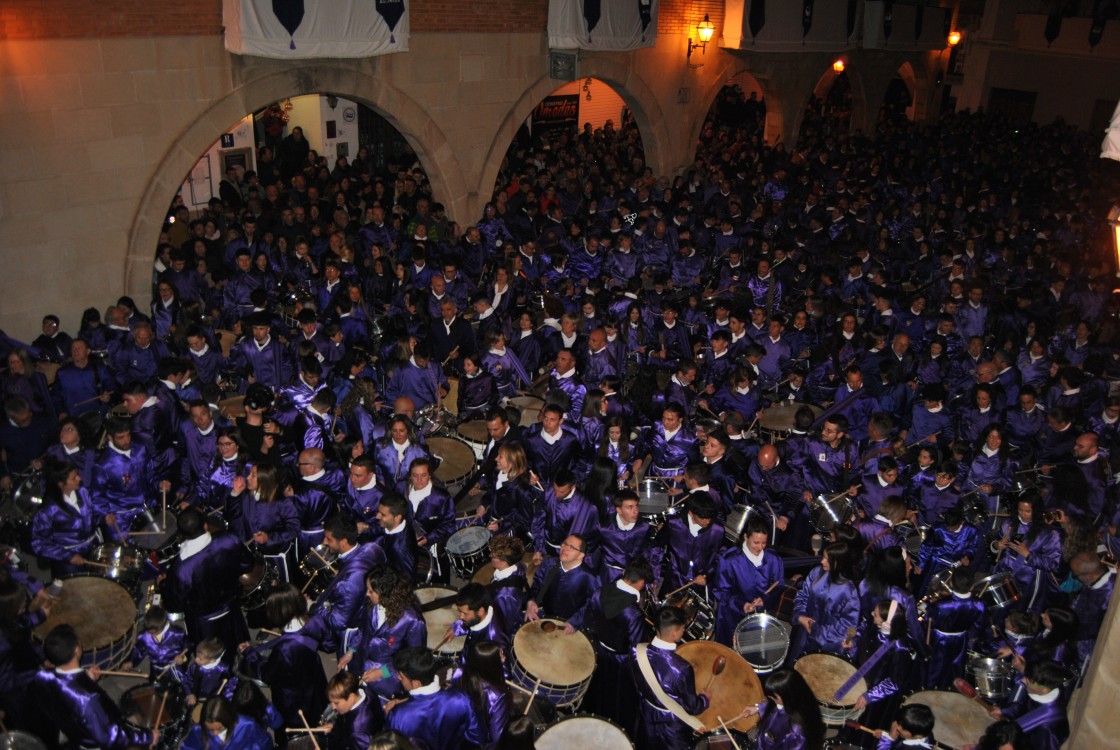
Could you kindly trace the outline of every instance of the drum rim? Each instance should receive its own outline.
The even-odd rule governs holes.
[[[563,723],[578,719],[591,719],[608,724],[620,731],[627,740],[632,749],[634,746],[633,741],[628,732],[620,725],[609,718],[597,715],[589,712],[578,711],[568,716],[564,716],[547,725],[541,735],[542,736],[550,730]]]
[[[529,689],[538,685],[538,689],[546,688],[558,692],[565,693],[574,691],[578,693],[581,687],[588,685],[594,673],[594,667],[591,675],[577,683],[567,684],[550,683],[531,672],[517,659],[513,658],[511,661],[511,673],[515,671],[519,672],[523,677],[529,679],[530,684],[520,686]]]
[[[791,640],[790,635],[783,626],[782,621],[772,614],[761,612],[755,612],[745,616],[737,624],[732,636],[732,648],[758,672],[762,670],[769,672],[780,666],[788,656]],[[773,621],[773,626],[782,632],[785,637],[785,644],[779,659],[759,665],[749,660],[737,646],[737,641],[740,627],[749,620],[754,620],[766,623]]]
[[[854,662],[850,658],[821,650],[818,649],[801,654],[793,664],[793,668],[796,669],[796,664],[804,658],[810,656],[826,656],[842,660],[858,670]],[[845,710],[850,710],[856,703],[848,704],[839,704],[828,702],[823,702],[818,699],[818,704],[832,709]]]
[[[509,651],[511,670],[520,667],[526,676],[532,677],[534,684],[539,680],[540,687],[546,686],[560,690],[567,690],[573,687],[577,689],[589,685],[592,678],[598,666],[598,655],[590,639],[583,633],[577,630],[572,636],[581,636],[589,647],[592,659],[592,665],[590,673],[578,683],[570,685],[562,685],[547,682],[528,670],[517,657],[515,646],[517,634],[526,627],[534,625],[541,625],[546,622],[553,622],[559,629],[565,625],[567,621],[556,618],[541,618],[532,622],[527,622],[517,628],[510,641]]]
[[[130,626],[120,637],[108,644],[94,648],[83,648],[81,659],[88,654],[93,655],[104,653],[110,655],[110,663],[114,666],[123,662],[128,653],[116,654],[117,648],[126,643],[134,643],[139,627],[139,609]],[[123,589],[130,601],[136,602],[132,593],[118,581],[89,572],[79,572],[60,577],[64,581],[74,579],[93,579],[105,581],[113,584]],[[47,622],[45,621],[31,631],[32,637],[39,643],[44,642],[46,635],[40,638],[35,632]],[[111,660],[118,656],[122,657],[117,661]],[[99,661],[93,663],[100,665]]]
[[[470,460],[469,465],[462,475],[451,477],[434,477],[441,481],[445,486],[457,483],[468,477],[473,473],[478,462],[478,457],[473,447],[471,442],[459,437],[451,436],[436,435],[428,438],[429,447],[434,440],[447,441],[460,444],[470,456]],[[432,474],[438,473],[443,468],[448,464],[443,460],[445,456],[440,455],[440,465]],[[438,456],[430,447],[429,450],[433,456]],[[485,443],[477,443],[480,445],[485,445]]]
[[[444,545],[445,551],[450,555],[456,555],[462,557],[475,554],[479,552],[487,546],[494,535],[485,526],[471,525],[458,530],[448,537],[447,541]],[[474,530],[486,533],[485,543],[481,546],[468,552],[458,552],[451,549],[450,543],[452,539],[466,532]]]
[[[133,686],[124,691],[116,704],[122,708],[121,714],[124,714],[123,705],[125,698],[135,691],[145,688],[153,688],[158,692],[161,688],[166,692],[179,692],[184,708],[189,708],[186,702],[186,692],[182,685],[177,683],[159,683],[145,682]],[[176,716],[172,713],[166,713],[166,717],[172,717],[158,726],[162,727],[175,724],[183,721],[184,715]],[[138,725],[130,720],[130,714],[121,716],[127,725],[139,730],[150,730],[151,728]],[[189,711],[185,714],[189,716]]]

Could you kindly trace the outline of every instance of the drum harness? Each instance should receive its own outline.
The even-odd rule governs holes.
[[[652,667],[648,654],[649,643],[641,643],[636,648],[636,660],[643,678],[662,706],[656,706],[646,699],[646,703],[656,710],[665,713],[671,713],[695,731],[699,731],[703,726],[702,722],[697,718],[687,713],[681,705],[675,699],[668,695],[660,684]]]

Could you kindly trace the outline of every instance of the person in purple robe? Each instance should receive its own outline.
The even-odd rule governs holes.
[[[563,467],[573,468],[580,451],[580,439],[577,431],[564,422],[564,411],[561,406],[551,403],[547,403],[541,413],[541,421],[527,430],[522,441],[529,466],[544,485],[551,483],[557,471]]]
[[[376,517],[382,532],[372,543],[381,548],[389,563],[408,579],[423,578],[417,575],[417,559],[419,552],[416,540],[416,536],[410,516],[408,501],[395,489],[384,492],[380,500]]]
[[[854,582],[852,548],[845,542],[839,541],[828,545],[823,551],[820,565],[809,573],[795,596],[793,615],[794,630],[786,663],[792,665],[804,652],[818,651],[840,655],[843,651],[842,643],[858,626],[860,619],[860,602],[858,590]]]
[[[251,336],[247,336],[235,344],[230,354],[230,363],[245,378],[251,383],[261,383],[276,393],[291,380],[291,369],[290,360],[281,343],[271,337],[271,321],[267,313],[254,313],[245,320],[251,328]]]
[[[328,681],[327,694],[330,705],[336,713],[336,718],[326,726],[329,730],[325,742],[327,750],[368,750],[372,737],[382,730],[385,723],[385,717],[379,701],[362,689],[359,677],[352,672],[340,671]]]
[[[119,540],[125,531],[130,530],[134,518],[149,507],[151,499],[156,496],[149,454],[145,446],[133,442],[128,422],[119,418],[110,418],[106,423],[108,443],[98,458],[94,468],[92,485],[90,491],[96,511],[100,514],[110,539]]]
[[[39,647],[33,639],[32,630],[46,620],[52,604],[45,591],[36,602],[29,597],[29,591],[9,575],[1,575],[0,580],[0,710],[9,729],[27,729],[38,735],[37,717],[28,704],[29,687],[43,661]],[[38,608],[29,612],[29,605]]]
[[[483,641],[492,642],[500,650],[504,657],[509,654],[512,641],[512,631],[516,629],[518,623],[507,623],[501,610],[493,605],[492,597],[488,587],[482,584],[471,582],[461,587],[455,599],[455,606],[458,611],[459,617],[448,629],[447,635],[466,636],[463,652],[460,657],[465,663],[466,654],[476,644]]]
[[[236,523],[241,514],[240,499],[234,496],[234,486],[238,479],[244,480],[250,468],[247,451],[241,438],[240,432],[236,427],[228,426],[214,428],[208,437],[212,438],[213,454],[205,475],[207,481],[201,495],[204,501],[196,504],[203,509],[211,509],[223,512],[230,523]]]
[[[296,413],[303,412],[311,403],[315,395],[324,389],[327,385],[323,381],[323,369],[321,363],[313,356],[307,356],[299,359],[299,371],[295,380],[290,384],[283,386],[277,394],[276,409]],[[311,313],[314,320],[314,311],[306,310]]]
[[[660,422],[654,424],[644,444],[637,453],[639,457],[634,461],[633,472],[635,476],[639,475],[643,466],[648,461],[647,475],[665,478],[678,482],[683,478],[684,469],[688,462],[695,443],[695,437],[684,428],[685,409],[678,404],[668,403],[664,408]]]
[[[590,542],[589,551],[594,552],[598,525],[598,510],[578,491],[575,474],[568,468],[562,467],[553,476],[551,485],[545,490],[543,505],[533,517],[531,525],[531,535],[538,550],[536,562],[538,566],[545,556],[557,556],[562,541],[570,534],[577,534]]]
[[[268,641],[252,645],[247,642],[240,644],[239,649],[248,674],[260,679],[269,687],[272,701],[287,727],[301,726],[300,712],[309,717],[319,717],[327,705],[326,691],[327,681],[315,640],[302,631],[308,619],[307,602],[299,588],[290,584],[275,588],[269,595],[265,605],[267,618],[273,626],[280,630],[280,635]]]
[[[1068,688],[1069,674],[1061,665],[1053,661],[1044,659],[1027,663],[1023,684],[1026,689],[1017,701],[1002,709],[995,708],[989,713],[996,719],[1014,719],[1024,732],[1026,746],[1034,750],[1058,750],[1069,736],[1070,729],[1066,711],[1070,697]]]
[[[1011,573],[1020,597],[1015,607],[1037,612],[1045,608],[1056,589],[1054,574],[1058,569],[1061,562],[1061,538],[1058,530],[1048,525],[1043,518],[1042,498],[1036,493],[1030,493],[1019,498],[1011,518],[1004,520],[1000,529],[1000,538],[992,544],[992,550],[997,556],[992,570],[994,574]]]
[[[825,730],[819,703],[802,675],[794,669],[781,669],[767,675],[762,683],[766,701],[756,705],[748,705],[744,710],[746,716],[759,715],[760,719],[758,729],[757,750],[811,750],[822,746]]]
[[[189,404],[189,419],[182,422],[180,428],[180,441],[183,448],[183,456],[180,465],[177,496],[182,500],[205,507],[211,507],[210,496],[211,487],[209,483],[218,451],[217,447],[218,431],[211,409],[205,401],[197,400]]]
[[[714,637],[715,641],[730,646],[738,623],[748,614],[775,606],[778,596],[773,593],[784,577],[784,564],[781,557],[766,550],[771,534],[770,524],[759,517],[753,517],[747,524],[740,547],[727,549],[719,556],[710,597],[718,606]]]
[[[577,422],[583,411],[583,405],[587,395],[587,388],[577,375],[575,354],[573,348],[561,347],[555,355],[555,367],[550,374],[547,399],[551,403],[560,405],[564,408],[563,415],[568,422]]]
[[[1077,653],[1076,661],[1079,668],[1088,663],[1095,646],[1098,632],[1103,624],[1115,584],[1116,572],[1103,563],[1094,550],[1078,553],[1070,562],[1071,571],[1082,586],[1071,602],[1071,609],[1077,619],[1077,631],[1076,635]]]
[[[932,483],[922,485],[913,501],[917,511],[920,524],[924,526],[932,526],[942,520],[947,511],[958,506],[961,496],[954,485],[958,472],[958,463],[948,460],[940,463],[935,470]]]
[[[875,729],[889,729],[913,668],[914,655],[909,646],[911,640],[903,605],[892,599],[878,601],[872,608],[869,624],[856,645],[850,638],[844,644],[846,650],[855,647],[855,663],[859,667],[858,671],[869,688],[855,700],[854,709],[862,712],[859,720],[862,725]]]
[[[347,629],[353,626],[366,594],[365,576],[374,566],[386,563],[386,558],[382,548],[372,544],[359,544],[357,526],[353,519],[343,514],[337,514],[328,520],[323,541],[332,554],[336,555],[335,566],[338,571],[325,590],[320,594],[311,610],[311,616],[306,626],[308,633],[318,640],[320,650],[327,652],[341,651],[345,645],[344,638]]]
[[[492,536],[489,544],[491,565],[495,568],[490,581],[486,582],[494,607],[501,612],[504,622],[515,626],[523,621],[523,616],[529,588],[526,565],[523,561],[525,554],[524,543],[516,537],[503,535]]]
[[[177,442],[180,424],[179,414],[181,410],[176,400],[173,405],[166,405],[157,395],[150,395],[149,388],[139,381],[132,381],[123,388],[123,405],[131,417],[130,426],[134,444],[142,445],[147,449],[151,463],[151,473],[156,481],[168,479],[174,475],[173,466],[177,466],[180,459]]]
[[[877,514],[881,503],[887,497],[902,497],[904,493],[904,488],[898,484],[899,469],[897,460],[890,456],[882,456],[878,461],[877,470],[869,476],[865,476],[855,503],[865,516],[871,517]]]
[[[532,622],[544,617],[570,619],[599,587],[599,578],[584,564],[588,542],[577,535],[571,534],[561,544],[558,557],[549,557],[540,565],[534,576],[526,609],[525,620]]]
[[[596,553],[596,567],[599,571],[601,584],[605,586],[618,578],[631,560],[647,556],[648,548],[652,540],[653,532],[651,525],[639,516],[639,496],[631,489],[624,489],[614,494],[611,498],[614,510],[599,526],[598,537],[599,543]]]
[[[693,746],[692,729],[665,706],[657,695],[662,692],[672,699],[687,713],[694,716],[703,712],[709,705],[709,692],[696,694],[694,672],[690,663],[675,652],[678,644],[684,634],[686,621],[683,610],[666,605],[658,610],[654,619],[657,633],[648,644],[643,643],[634,648],[630,665],[632,678],[641,699],[636,720],[629,728],[637,750],[686,750]],[[660,688],[655,691],[650,682],[656,683]]]
[[[651,638],[653,634],[642,608],[643,592],[653,580],[653,568],[644,558],[636,558],[627,563],[620,577],[600,587],[565,625],[565,633],[584,631],[595,646],[597,657],[596,669],[583,704],[586,709],[623,725],[629,723],[636,714],[638,698],[628,678],[629,666],[632,650]]]
[[[468,645],[465,649],[466,654],[458,685],[469,697],[476,713],[480,729],[486,734],[480,745],[484,748],[495,748],[514,714],[511,689],[506,683],[503,669],[505,660],[504,649],[493,641],[479,640]]]
[[[709,493],[700,491],[688,495],[683,506],[684,513],[675,516],[662,526],[651,545],[665,550],[663,557],[661,587],[662,592],[673,591],[690,582],[702,589],[708,585],[708,577],[715,575],[717,559],[724,541],[724,528],[714,521],[717,513],[716,503]]]
[[[128,671],[145,659],[149,660],[149,681],[167,684],[178,681],[178,673],[174,667],[185,664],[188,645],[187,634],[183,629],[173,626],[166,610],[157,605],[153,605],[146,611],[141,619],[143,630],[137,636],[135,644],[128,658],[122,666],[123,670]]]
[[[428,450],[417,441],[413,426],[405,416],[397,415],[390,420],[387,437],[376,443],[371,450],[375,462],[378,480],[385,487],[395,487],[407,479],[412,460],[429,456]]]
[[[339,669],[347,669],[360,676],[367,689],[381,698],[388,699],[400,688],[392,662],[393,656],[401,649],[426,645],[427,639],[426,623],[414,598],[410,581],[402,577],[399,571],[389,565],[376,565],[366,574],[366,601],[358,615],[356,632],[348,633],[346,652],[339,661]]]
[[[500,394],[497,380],[493,374],[482,366],[483,358],[477,354],[472,354],[463,358],[464,377],[460,379],[457,406],[459,419],[464,421],[484,418],[485,414],[498,405]]]
[[[996,424],[988,424],[979,434],[973,459],[969,465],[965,481],[961,489],[967,491],[977,491],[989,513],[997,513],[999,508],[999,496],[1011,489],[1015,479],[1014,472],[1016,467],[1011,457],[1011,446],[1004,440],[1002,428]]]
[[[531,477],[524,450],[518,441],[499,443],[494,460],[497,473],[492,487],[486,493],[476,511],[476,519],[484,520],[492,533],[512,534],[524,540],[528,540],[531,523],[536,514],[536,508],[542,499],[543,491],[539,484],[531,484]]]
[[[273,747],[272,739],[265,728],[250,716],[239,714],[230,699],[218,697],[208,701],[202,711],[201,722],[192,726],[181,746],[185,750],[268,750]]]
[[[52,578],[57,578],[81,572],[86,559],[97,541],[96,532],[100,519],[88,491],[81,487],[82,480],[77,469],[69,462],[57,463],[51,460],[46,467],[47,476],[42,508],[34,515],[31,532],[31,548],[36,554],[50,562]]]
[[[206,330],[201,326],[195,325],[188,328],[186,335],[186,357],[192,365],[197,374],[198,381],[205,385],[217,384],[219,378],[226,370],[228,362],[219,346],[211,346],[211,338],[208,338]]]
[[[391,374],[385,389],[385,397],[387,401],[393,401],[402,396],[410,398],[418,411],[445,398],[450,390],[440,362],[430,359],[430,349],[423,342],[417,343],[409,360]]]
[[[183,687],[187,704],[193,706],[200,702],[204,702],[216,697],[222,697],[231,701],[238,684],[238,678],[234,673],[230,665],[231,660],[224,658],[227,652],[223,643],[219,638],[208,638],[196,643],[193,659],[181,667],[176,668],[178,678]]]
[[[980,550],[981,537],[976,528],[964,522],[963,516],[959,508],[951,508],[943,513],[943,520],[935,525],[927,532],[919,551],[916,572],[922,575],[922,582],[918,590],[918,595],[924,595],[932,578],[948,569],[960,566],[970,567],[977,558]]]
[[[346,480],[340,470],[326,466],[326,455],[321,449],[313,448],[300,451],[297,465],[301,476],[294,489],[293,503],[300,518],[300,530],[297,550],[300,557],[308,550],[324,541],[324,524],[335,512],[340,498],[345,494]]]
[[[253,551],[264,556],[265,560],[277,570],[281,582],[289,581],[294,571],[294,543],[299,533],[299,516],[291,498],[283,495],[281,471],[270,465],[265,464],[251,467],[246,478],[238,477],[234,480],[231,503],[237,503],[238,509],[231,519],[231,530]]]
[[[449,573],[448,562],[439,556],[446,542],[456,530],[456,517],[453,499],[445,487],[436,485],[433,481],[432,458],[416,458],[410,463],[408,479],[400,488],[408,503],[408,517],[417,536],[417,543],[420,548],[443,562],[438,564],[441,570],[434,574]]]
[[[442,689],[436,677],[437,662],[430,650],[422,647],[401,649],[393,658],[393,665],[397,672],[400,684],[408,693],[407,699],[394,705],[387,713],[387,727],[417,741],[418,746],[448,750],[460,750],[465,746],[483,746],[487,731],[467,692],[455,686]]]
[[[49,664],[38,671],[28,685],[28,705],[56,731],[62,731],[75,747],[94,747],[103,750],[123,750],[136,746],[155,746],[159,739],[159,729],[152,731],[135,728],[126,722],[117,705],[97,683],[101,670],[96,666],[85,669],[81,668],[82,646],[76,633],[70,625],[58,625],[50,631],[43,643],[43,652]]]
[[[954,680],[965,676],[966,656],[971,645],[985,628],[987,618],[983,603],[973,596],[971,592],[974,576],[969,568],[958,567],[951,569],[947,583],[948,593],[942,592],[929,603],[925,616],[925,631],[923,635],[930,650],[924,687],[931,689],[950,689]]]

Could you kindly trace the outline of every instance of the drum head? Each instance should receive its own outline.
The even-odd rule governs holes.
[[[737,653],[724,645],[710,641],[699,640],[680,644],[676,652],[693,666],[696,693],[702,691],[711,678],[713,664],[718,657],[726,659],[724,671],[712,682],[709,707],[697,717],[708,727],[720,727],[718,717],[728,718],[739,715],[745,705],[763,702],[764,694],[760,680],[752,667]],[[756,715],[739,719],[729,724],[731,729],[741,732],[747,732],[758,724],[760,718]]]
[[[35,637],[42,642],[54,627],[64,624],[71,625],[80,639],[84,651],[102,650],[116,643],[126,636],[136,623],[137,607],[132,597],[124,587],[114,581],[93,576],[66,577],[60,601],[54,604],[47,619],[33,630]]]
[[[591,677],[595,666],[595,655],[593,647],[587,637],[579,632],[569,635],[564,632],[562,621],[550,620],[542,620],[524,624],[515,635],[512,648],[514,657],[530,675],[548,684],[569,686],[578,685]],[[546,632],[542,626],[544,622],[552,622],[558,626],[551,632]]]
[[[577,748],[601,750],[624,750],[633,746],[628,736],[621,728],[606,720],[591,716],[573,716],[548,727],[535,743],[536,750],[572,750]]]
[[[427,627],[427,647],[434,650],[443,639],[448,629],[458,618],[458,611],[454,605],[450,604],[444,607],[422,613]],[[419,602],[423,605],[441,598],[455,595],[457,590],[439,587],[425,587],[416,590],[415,594]],[[441,648],[441,652],[450,653],[458,653],[462,651],[465,645],[466,636],[459,636],[454,638]]]
[[[46,750],[46,746],[37,736],[21,731],[14,730],[0,733],[0,749],[5,750]]]
[[[487,545],[492,535],[487,528],[480,526],[472,526],[460,530],[451,536],[447,541],[446,548],[449,553],[459,555],[464,555],[476,552]]]
[[[450,484],[463,479],[471,473],[475,463],[475,455],[470,446],[459,440],[451,438],[431,437],[427,442],[432,456],[439,459],[440,463],[435,472],[437,478],[446,484]]]
[[[803,406],[810,408],[813,412],[815,419],[824,411],[819,407],[811,404],[787,404],[783,403],[768,408],[759,413],[758,418],[759,426],[770,431],[781,432],[790,432],[794,429],[796,412]]]
[[[788,651],[790,636],[784,625],[773,616],[763,613],[756,613],[746,617],[739,623],[733,636],[734,649],[743,656],[746,661],[759,671],[768,672],[778,667],[784,660]]]
[[[121,712],[132,726],[142,729],[154,729],[157,725],[155,720],[159,719],[158,727],[174,722],[182,715],[186,704],[182,689],[176,685],[170,688],[156,685],[145,684],[132,687],[123,694],[120,701]],[[163,703],[166,694],[166,704]]]
[[[979,704],[959,693],[939,690],[928,690],[914,693],[904,700],[903,705],[915,703],[927,705],[934,714],[935,720],[934,736],[940,744],[955,748],[959,748],[975,744],[994,721]]]
[[[166,516],[166,525],[161,508],[156,510],[146,511],[135,517],[131,528],[131,532],[146,532],[128,539],[131,543],[146,550],[158,550],[167,546],[178,535],[177,522],[177,517],[169,510]]]
[[[489,440],[489,435],[485,420],[471,420],[460,424],[457,428],[458,434],[464,439],[468,441],[485,445]]]
[[[305,569],[309,574],[314,571],[319,571],[332,566],[337,556],[328,548],[326,544],[319,544],[314,547],[306,554],[301,562],[301,567]],[[252,572],[245,575],[253,576]],[[263,565],[261,574],[263,576]]]
[[[472,578],[472,582],[478,583],[486,585],[492,582],[492,578],[495,570],[492,562],[488,562],[476,572]],[[532,585],[533,579],[538,566],[533,562],[535,552],[526,552],[522,559],[522,564],[526,572],[526,579],[528,584]]]
[[[807,654],[798,659],[794,667],[805,679],[819,702],[825,705],[834,705],[851,706],[868,689],[865,680],[861,678],[840,700],[835,700],[835,693],[856,671],[855,666],[840,657],[829,654]]]
[[[545,402],[539,398],[527,396],[520,396],[509,400],[520,412],[521,416],[519,422],[519,426],[524,427],[529,427],[538,422]]]
[[[671,501],[666,484],[658,478],[645,478],[639,485],[638,493],[639,497],[639,514],[656,514],[665,511],[669,506]]]

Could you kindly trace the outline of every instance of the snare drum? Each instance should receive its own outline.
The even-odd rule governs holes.
[[[739,622],[733,635],[733,647],[759,674],[766,674],[781,666],[787,655],[790,643],[789,633],[784,625],[774,616],[764,613],[755,613],[747,616]]]
[[[966,664],[966,672],[972,676],[974,685],[978,694],[989,701],[1002,701],[1011,697],[1018,683],[1018,675],[1011,663],[997,658],[988,658],[976,653],[969,653]]]
[[[146,560],[146,552],[136,547],[114,543],[108,543],[95,546],[87,559],[93,563],[90,567],[95,569],[92,574],[117,581],[128,588],[133,588],[139,580]]]
[[[177,518],[169,509],[164,520],[163,510],[146,510],[135,517],[131,527],[131,532],[144,532],[134,536],[129,536],[128,541],[139,548],[155,553],[156,560],[162,565],[167,565],[178,554],[181,544],[181,538],[177,526]]]
[[[1002,610],[1016,603],[1021,598],[1011,573],[999,573],[985,578],[975,583],[972,589],[973,594],[981,600],[989,612]]]
[[[681,608],[686,617],[687,621],[682,641],[705,640],[711,637],[715,624],[715,613],[713,608],[701,594],[693,586],[672,594],[659,605]]]
[[[459,438],[472,450],[475,457],[478,461],[483,460],[486,446],[490,438],[485,420],[470,420],[459,424],[456,429]]]
[[[854,515],[854,509],[851,500],[845,495],[838,497],[831,497],[822,494],[815,498],[810,509],[810,524],[819,534],[826,535],[831,533],[837,525],[849,523]]]
[[[427,636],[427,648],[434,650],[443,640],[449,627],[460,618],[457,608],[453,604],[449,604],[440,608],[428,611],[423,611],[422,615],[426,624]],[[457,590],[434,586],[420,588],[415,591],[415,595],[422,606],[439,599],[456,595]],[[436,653],[446,655],[457,655],[465,648],[466,635],[455,637],[439,649]]]
[[[492,535],[487,528],[480,526],[469,526],[454,533],[448,540],[446,544],[446,550],[454,571],[464,580],[470,580],[479,567],[488,559],[488,553],[489,541]]]
[[[856,667],[846,659],[830,654],[816,653],[803,655],[795,662],[794,667],[805,679],[821,707],[822,718],[827,726],[843,726],[846,721],[855,720],[863,712],[854,708],[855,703],[868,689],[866,681],[861,677],[838,703],[834,696],[837,690],[857,672]]]
[[[518,409],[520,413],[519,427],[529,427],[539,422],[541,412],[545,404],[544,400],[531,396],[519,396],[510,399],[510,403]]]
[[[678,645],[677,653],[693,666],[696,693],[700,692],[711,681],[711,693],[708,708],[697,717],[706,727],[720,727],[719,716],[726,720],[739,714],[745,706],[762,702],[764,694],[760,680],[752,667],[736,652],[724,645],[709,641],[694,641]],[[758,725],[759,717],[755,716],[743,717],[727,724],[730,729],[740,732],[746,732]],[[718,657],[726,659],[724,671],[712,681],[712,665]]]
[[[547,728],[536,741],[535,746],[536,750],[571,750],[579,748],[601,750],[632,750],[633,746],[627,734],[619,727],[609,720],[594,716],[577,715],[563,719]]]
[[[337,557],[325,544],[319,544],[311,549],[303,558],[298,569],[309,579],[304,588],[304,593],[313,600],[323,593],[337,574],[337,570],[334,564]]]
[[[665,481],[654,477],[646,477],[639,484],[638,490],[640,515],[648,520],[662,515],[669,508],[672,499],[668,492],[669,487]]]
[[[595,667],[595,652],[588,638],[583,633],[565,634],[563,620],[537,620],[523,625],[515,634],[510,652],[511,678],[515,684],[549,701],[558,708],[569,707],[573,710],[577,709],[587,690]],[[556,626],[551,632],[546,632],[542,625],[549,621]]]
[[[438,480],[448,487],[462,483],[470,476],[474,469],[476,458],[469,445],[458,439],[437,436],[428,438],[427,445],[433,457],[439,461],[435,474]]]
[[[176,684],[163,685],[141,684],[128,689],[122,696],[120,702],[121,713],[129,726],[138,731],[148,731],[158,728],[160,732],[160,738],[156,748],[160,750],[170,750],[177,747],[189,728],[188,721],[189,714],[182,687]]]
[[[736,504],[727,516],[724,526],[725,538],[734,545],[738,544],[747,525],[752,518],[761,518],[772,531],[773,527],[773,518],[760,508],[743,504]]]
[[[233,421],[246,415],[245,405],[244,407],[245,396],[239,395],[220,400],[218,405],[220,414],[230,421]]]
[[[918,703],[928,706],[934,714],[935,724],[934,734],[940,745],[956,749],[973,745],[983,736],[988,726],[994,721],[979,704],[957,692],[937,690],[926,690],[913,693],[904,700],[903,705]]]
[[[783,440],[791,434],[795,426],[795,420],[796,412],[803,406],[813,410],[814,420],[823,412],[821,408],[812,404],[798,403],[779,403],[760,412],[757,417],[760,439],[763,444],[772,443]]]
[[[449,410],[436,404],[430,404],[417,412],[415,419],[416,426],[419,434],[425,436],[437,434],[443,434],[444,428],[449,427],[454,418]]]
[[[254,566],[252,570],[239,576],[239,581],[241,592],[240,599],[242,608],[246,610],[252,610],[262,607],[265,603],[270,592],[280,577],[278,571],[261,556],[257,555],[254,560]]]
[[[53,605],[46,620],[33,630],[34,637],[41,643],[55,626],[66,624],[73,626],[83,647],[81,666],[96,665],[103,669],[114,669],[129,657],[135,641],[138,618],[137,605],[129,591],[115,581],[93,575],[79,575],[66,578],[60,600]]]
[[[0,747],[4,750],[47,750],[46,745],[36,736],[28,733],[16,730],[10,730],[0,734]]]

